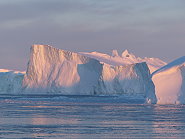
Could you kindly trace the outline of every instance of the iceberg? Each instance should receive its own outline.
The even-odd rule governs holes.
[[[26,72],[15,71],[4,69],[0,69],[0,94],[50,94],[73,95],[117,95],[130,96],[133,98],[143,97],[147,103],[168,104],[185,104],[185,56],[182,57],[168,64],[157,58],[144,58],[136,57],[134,54],[130,53],[126,50],[119,56],[117,50],[113,50],[112,55],[96,52],[86,53],[88,52],[82,52],[76,53],[64,50],[58,49],[48,45],[32,45],[30,52],[30,57]]]
[[[11,94],[16,93],[14,94],[20,93],[22,86],[22,81],[24,77],[25,72],[15,71],[4,69],[0,69],[0,93],[3,94]]]
[[[152,73],[152,79],[155,85],[155,91],[157,99],[157,103],[160,104],[185,104],[185,56],[184,56],[180,58],[179,58],[168,64],[159,69]]]
[[[155,88],[153,83],[151,79],[151,75],[148,67],[146,62],[136,63],[128,59],[124,61],[126,63],[119,63],[120,57],[115,49],[113,52],[113,56],[109,56],[105,54],[95,53],[95,57],[89,54],[80,53],[76,53],[64,50],[58,49],[48,45],[33,45],[30,50],[30,57],[27,68],[27,72],[12,71],[10,70],[0,69],[0,94],[49,94],[72,95],[107,95],[112,96],[112,95],[136,98],[137,99],[138,97],[144,99],[148,103],[156,103]],[[132,55],[125,51],[122,57],[125,57],[135,59],[135,55]]]
[[[97,59],[85,55],[80,53],[75,53],[59,49],[46,45],[33,45],[31,48],[31,52],[27,70],[22,83],[22,89],[24,93],[55,93],[65,95],[121,95],[140,96],[144,98],[149,103],[155,103],[156,101],[154,85],[150,77],[150,73],[146,63],[141,63],[125,65],[113,65],[109,63],[110,61],[103,63]],[[117,53],[116,51],[114,57],[116,57]]]

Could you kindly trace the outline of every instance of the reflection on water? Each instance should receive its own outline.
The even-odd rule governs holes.
[[[150,105],[131,103],[129,104],[124,100],[113,97],[106,98],[102,97],[51,97],[53,98],[43,97],[34,98],[28,97],[12,97],[0,97],[0,138],[40,138],[38,139],[47,138],[117,138],[185,138],[185,105]]]
[[[161,138],[168,138],[166,137],[175,138],[185,138],[185,116],[184,118],[185,110],[185,106],[183,105],[163,105],[159,106],[156,106],[154,109],[154,118],[153,123],[154,131],[157,136],[161,136]]]

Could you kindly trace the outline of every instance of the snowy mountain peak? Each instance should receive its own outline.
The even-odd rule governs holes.
[[[118,51],[116,50],[112,50],[112,56],[115,57],[119,56]]]

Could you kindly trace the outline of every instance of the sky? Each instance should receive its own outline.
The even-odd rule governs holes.
[[[0,0],[0,69],[26,70],[31,45],[36,44],[47,44],[62,49],[77,52],[83,51],[88,52],[96,51],[111,54],[112,49],[117,49],[120,54],[126,49],[137,56],[144,57],[157,57],[167,62],[169,62],[179,57],[184,56],[185,48],[185,0]]]

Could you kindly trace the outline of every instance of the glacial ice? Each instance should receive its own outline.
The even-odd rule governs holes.
[[[137,98],[137,96],[144,97],[148,103],[156,103],[156,98],[155,94],[154,85],[150,77],[150,73],[146,63],[135,63],[137,64],[132,64],[124,66],[114,66],[106,64],[103,64],[103,67],[101,79],[99,82],[99,84],[97,92],[104,94],[112,95],[115,94],[124,94],[132,96]]]
[[[20,93],[22,86],[22,81],[24,76],[24,72],[14,71],[4,69],[0,69],[0,92],[1,94],[5,94]]]
[[[147,103],[168,104],[185,104],[185,56],[178,59],[166,65],[166,63],[159,59],[155,58],[143,58],[137,57],[125,50],[120,57],[116,49],[112,51],[112,56],[97,52],[93,52],[89,53],[85,52],[75,53],[63,50],[57,49],[47,45],[34,45],[31,47],[30,58],[26,72],[15,71],[4,69],[0,69],[0,94],[46,94],[79,95],[122,95],[131,96],[137,98],[138,96],[145,98]]]
[[[67,95],[75,94],[82,95],[92,95],[94,92],[94,87],[98,84],[98,80],[100,76],[101,72],[102,66],[97,60],[82,56],[76,53],[74,53],[67,51],[57,49],[50,46],[44,45],[35,45],[31,47],[31,52],[30,59],[27,70],[25,77],[24,75],[23,84],[24,92],[29,93],[59,93]]]
[[[46,45],[34,45],[31,47],[30,58],[26,73],[22,72],[3,69],[0,69],[0,93],[3,94],[46,94],[79,95],[125,95],[135,97],[139,96],[145,98],[147,102],[151,103],[166,104],[185,104],[185,56],[178,59],[166,65],[166,63],[159,59],[155,58],[144,58],[136,57],[134,54],[130,53],[126,50],[119,56],[117,50],[113,50],[112,55],[109,55],[97,52],[93,52],[89,53],[85,52],[75,53],[68,51],[62,50]]]
[[[126,65],[110,65],[109,62],[103,63],[88,56],[58,49],[45,45],[35,45],[31,47],[31,51],[30,60],[28,66],[27,71],[24,77],[23,82],[22,90],[26,93],[57,93],[65,95],[118,95],[123,94],[121,95],[141,96],[146,99],[147,102],[155,104],[156,100],[153,83],[150,77],[150,73],[146,63],[141,63]]]
[[[159,69],[152,73],[152,79],[155,85],[155,92],[157,99],[157,103],[160,104],[185,104],[185,56],[181,57],[176,60]]]
[[[133,54],[128,52],[128,50],[123,51],[121,56],[119,56],[117,50],[113,50],[112,52],[112,56],[111,56],[107,54],[96,52],[90,52],[92,53],[84,52],[80,52],[80,54],[96,59],[101,62],[104,63],[110,64],[111,65],[118,66],[122,65],[123,66],[131,64],[146,62],[149,68],[151,73],[162,67],[166,65],[166,64],[168,64],[163,61],[157,58],[146,58],[148,57],[143,58],[137,57]]]

